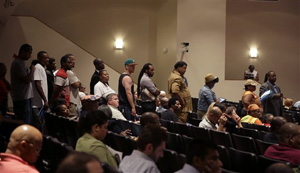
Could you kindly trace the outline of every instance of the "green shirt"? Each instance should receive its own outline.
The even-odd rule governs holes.
[[[93,155],[97,157],[100,161],[108,164],[116,169],[118,169],[118,165],[117,165],[116,161],[113,156],[104,143],[99,140],[98,140],[89,134],[87,133],[86,132],[83,136],[78,139],[76,146],[76,151],[85,152]]]

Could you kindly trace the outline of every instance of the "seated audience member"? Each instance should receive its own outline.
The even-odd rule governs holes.
[[[244,116],[241,120],[241,122],[252,124],[262,125],[262,123],[260,119],[259,119],[261,116],[261,111],[259,107],[255,104],[250,104],[248,107],[248,115]]]
[[[293,169],[289,166],[283,163],[275,163],[273,164],[267,168],[266,173],[294,173]]]
[[[107,99],[107,104],[110,109],[111,109],[112,113],[112,118],[116,119],[120,119],[126,121],[128,120],[124,117],[124,116],[118,109],[119,105],[119,101],[118,96],[116,93],[112,93],[108,95],[106,99]]]
[[[39,130],[32,126],[28,125],[19,126],[12,132],[7,149],[5,153],[0,153],[0,172],[5,173],[11,173],[24,172],[37,173],[38,171],[32,166],[38,158],[42,145],[43,137]]]
[[[100,71],[99,75],[99,79],[100,79],[98,83],[94,86],[94,95],[97,95],[101,97],[106,98],[108,94],[115,93],[116,93],[108,84],[109,79],[109,75],[107,71],[104,69]]]
[[[160,114],[161,114],[167,110],[168,110],[168,105],[169,99],[166,97],[159,97],[160,102],[160,106],[157,108],[156,112]]]
[[[226,108],[225,114],[228,120],[225,126],[226,126],[226,131],[231,133],[236,132],[237,134],[238,129],[236,128],[243,128],[242,124],[241,123],[241,119],[236,113],[236,108],[233,106],[231,106]]]
[[[219,158],[218,147],[213,143],[209,141],[205,141],[198,139],[194,139],[189,145],[187,149],[186,156],[186,162],[184,166],[181,170],[180,170],[175,173],[199,173],[206,172],[221,173],[222,171],[221,169],[223,165],[220,159]]]
[[[174,97],[175,98],[171,98],[168,102],[168,106],[170,108],[168,109],[161,114],[161,119],[163,120],[167,120],[175,122],[178,122],[178,116],[177,118],[178,113],[180,116],[181,112],[181,106],[178,98]]]
[[[282,125],[286,123],[287,123],[286,119],[282,117],[278,116],[273,118],[270,124],[271,125],[270,132],[271,133],[266,134],[263,139],[264,141],[272,143],[278,143],[279,141],[279,131]]]
[[[274,159],[282,160],[285,161],[289,162],[294,165],[300,165],[300,126],[293,123],[287,123],[283,125],[282,125],[279,132],[279,145],[273,145],[271,146],[265,151],[264,156]]]
[[[141,133],[137,142],[137,150],[134,150],[130,156],[127,156],[121,161],[120,166],[120,171],[124,173],[131,173],[136,172],[134,173],[143,172],[156,173],[160,172],[157,167],[156,163],[160,157],[163,157],[163,153],[166,145],[167,137],[166,131],[162,129],[162,128],[155,125],[146,125],[148,126],[144,127]]]
[[[140,119],[140,123],[142,128],[143,128],[147,125],[149,124],[161,126],[160,121],[158,115],[152,112],[147,112],[143,113]]]
[[[264,126],[270,127],[271,126],[270,123],[274,117],[272,114],[268,113],[267,113],[263,115],[262,118],[262,122]]]
[[[82,111],[80,112],[80,116],[86,115],[89,111],[91,111],[98,110],[99,106],[99,101],[100,97],[95,95],[88,95],[86,96],[81,100],[82,104]]]
[[[159,95],[159,97],[163,98],[166,97],[166,92],[165,91],[161,91]]]
[[[222,110],[225,111],[225,106],[221,103],[217,103],[213,102],[209,107],[207,112],[204,116],[202,121],[200,122],[199,127],[209,129],[221,131],[225,131],[225,125],[227,122],[228,121],[226,117],[223,113]]]
[[[62,162],[59,166],[56,172],[57,173],[102,173],[104,172],[102,168],[101,164],[99,160],[96,156],[92,155],[82,152],[73,152],[67,156]]]
[[[300,100],[296,102],[295,103],[293,106],[294,107],[298,110],[300,109]]]
[[[289,110],[293,105],[293,100],[289,98],[286,98],[284,102],[284,108],[288,109]]]
[[[60,104],[62,105],[57,105],[55,109],[54,108],[54,113],[59,116],[68,117],[69,117],[70,113],[69,115],[69,110],[67,106],[64,104]]]
[[[103,111],[97,110],[95,111],[91,111],[86,114],[87,115],[81,116],[80,115],[79,123],[79,127],[84,131],[84,135],[78,139],[76,146],[76,151],[79,151],[88,153],[97,156],[100,161],[108,164],[116,169],[118,168],[116,161],[104,143],[102,142],[107,134],[108,118]]]
[[[86,92],[86,87],[84,85],[80,84],[79,91],[79,96],[81,100],[89,94]]]

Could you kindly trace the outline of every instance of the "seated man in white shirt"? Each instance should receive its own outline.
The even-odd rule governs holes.
[[[207,112],[204,116],[203,120],[200,122],[199,127],[214,130],[221,131],[225,131],[226,129],[225,125],[227,121],[227,118],[224,112],[226,108],[224,104],[220,103],[217,103],[213,102],[209,107]]]
[[[158,173],[160,172],[156,165],[156,163],[160,157],[163,157],[164,150],[166,146],[167,136],[166,131],[160,127],[156,125],[152,125],[150,124],[143,128],[143,129],[141,133],[137,142],[137,150],[134,150],[130,156],[126,156],[121,162],[119,168],[121,172],[126,173],[132,173],[145,172]]]
[[[111,109],[112,113],[112,118],[116,119],[120,119],[126,121],[128,120],[124,117],[124,116],[118,109],[119,105],[119,101],[118,96],[116,93],[112,93],[108,95],[106,99],[107,99],[107,104],[110,109]]]
[[[218,149],[216,145],[209,141],[204,141],[199,139],[195,139],[190,143],[186,154],[187,158],[186,161],[187,161],[182,169],[176,172],[177,173],[192,173],[209,172],[220,173],[222,172],[221,168],[223,165],[219,157]]]

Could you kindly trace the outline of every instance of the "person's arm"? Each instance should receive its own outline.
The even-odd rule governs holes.
[[[226,117],[226,115],[222,115],[219,119],[219,121],[218,119],[219,125],[217,131],[226,131],[225,123],[226,124],[228,120]]]
[[[133,96],[131,92],[131,88],[133,84],[131,77],[127,76],[125,76],[122,81],[123,86],[124,86],[127,98],[130,105],[132,109],[132,115],[135,116],[136,116],[136,114],[135,105],[133,100]]]
[[[81,83],[82,82],[78,81],[73,83],[70,85],[74,88],[79,88],[81,84]]]
[[[244,72],[244,80],[248,79],[248,76],[246,72]]]
[[[58,95],[63,89],[63,86],[60,86],[55,84],[54,87],[53,92],[52,101],[54,101]]]
[[[242,102],[244,105],[244,107],[248,108],[248,107],[251,103],[252,98],[253,100],[253,95],[252,94],[248,94],[246,95],[242,98]]]
[[[48,101],[45,95],[41,85],[41,81],[39,80],[35,80],[34,83],[36,87],[39,94],[43,100],[44,102],[44,109],[47,109],[49,106]]]
[[[257,74],[255,78],[256,81],[259,81],[259,75],[257,71]]]

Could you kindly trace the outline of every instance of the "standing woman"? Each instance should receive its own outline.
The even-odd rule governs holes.
[[[106,136],[108,129],[107,131],[108,123],[108,118],[104,113],[103,111],[97,110],[96,111],[92,111],[87,113],[85,116],[81,116],[79,120],[79,126],[82,131],[83,129],[84,135],[78,139],[76,146],[76,151],[79,151],[88,153],[97,156],[100,161],[108,164],[116,169],[118,169],[118,167],[117,163],[112,154],[108,149],[104,143],[102,142]]]
[[[260,97],[255,94],[254,91],[256,90],[257,82],[254,81],[250,79],[246,80],[246,81],[244,85],[245,87],[245,92],[243,93],[242,100],[243,108],[241,113],[241,117],[245,116],[246,115],[248,110],[248,106],[251,104],[255,104],[259,106],[261,109],[262,105],[261,107]]]
[[[141,104],[143,112],[155,112],[156,108],[156,98],[160,93],[160,91],[155,85],[151,79],[152,76],[153,78],[154,72],[154,68],[152,64],[150,63],[146,63],[141,70],[138,79],[138,86],[137,91],[138,97],[141,97],[142,105]]]
[[[107,95],[111,94],[112,93],[116,93],[108,84],[109,79],[109,75],[107,71],[104,69],[99,72],[99,81],[94,87],[94,95],[97,95],[106,99]]]

